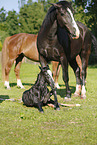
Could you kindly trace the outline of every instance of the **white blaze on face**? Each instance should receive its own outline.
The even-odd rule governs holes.
[[[52,74],[53,73],[49,70],[47,70],[47,72],[51,77],[53,80]]]
[[[76,34],[74,35],[76,35],[75,39],[78,39],[80,34],[79,28],[78,27],[75,21],[72,13],[70,9],[68,7],[67,10],[69,13],[71,17],[73,26],[76,30]]]

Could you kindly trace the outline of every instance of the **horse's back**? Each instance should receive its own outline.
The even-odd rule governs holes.
[[[37,35],[33,34],[21,33],[17,34],[16,34],[12,36],[6,38],[7,42],[7,47],[9,54],[12,59],[15,59],[22,53],[28,58],[32,60],[39,61],[39,57],[36,44],[37,39]]]
[[[31,34],[26,34],[25,39],[24,37],[24,42],[22,46],[22,51],[25,56],[30,59],[34,61],[39,61],[39,54],[37,48],[37,43],[36,45],[37,39],[37,35]]]

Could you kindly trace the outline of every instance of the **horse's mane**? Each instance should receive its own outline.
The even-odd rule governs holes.
[[[53,23],[54,19],[56,19],[56,8],[53,6],[51,6],[48,11],[46,15],[42,24],[43,27],[47,26],[49,23]],[[73,9],[70,2],[66,1],[62,1],[58,2],[55,4],[62,5],[62,6],[65,10],[67,7],[71,9],[73,12]]]

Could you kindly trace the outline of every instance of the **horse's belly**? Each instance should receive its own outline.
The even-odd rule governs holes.
[[[31,47],[24,50],[23,52],[24,54],[27,58],[32,60],[33,61],[39,61],[39,54],[36,46],[33,47],[32,45]]]

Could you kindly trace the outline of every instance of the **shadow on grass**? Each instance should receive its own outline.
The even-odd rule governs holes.
[[[66,89],[65,85],[59,85],[60,87],[60,89],[57,89],[57,94],[60,95],[61,98],[64,98],[66,95]],[[75,92],[76,87],[72,86],[70,86],[71,94]]]
[[[30,83],[22,83],[23,87],[24,85],[27,86],[32,86],[34,84]],[[17,85],[17,83],[10,83],[10,87],[18,86]]]
[[[1,104],[4,100],[5,102],[5,99],[9,99],[9,96],[7,95],[0,95],[0,102]]]
[[[88,67],[93,69],[97,69],[97,64],[95,65],[89,65]]]

